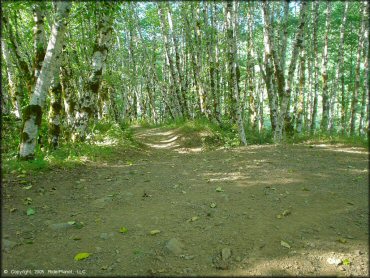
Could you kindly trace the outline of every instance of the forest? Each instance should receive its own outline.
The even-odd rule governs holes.
[[[40,275],[56,274],[53,270],[71,270],[73,274],[108,275],[275,275],[368,275],[368,193],[369,85],[369,5],[367,1],[280,1],[3,1],[1,25],[1,136],[3,203],[2,273],[16,275],[16,270],[30,269]]]

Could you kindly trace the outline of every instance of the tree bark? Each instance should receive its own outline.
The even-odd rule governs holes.
[[[41,2],[36,2],[33,6],[33,13],[35,25],[33,30],[34,36],[34,83],[36,83],[38,76],[39,76],[46,51],[46,43],[44,27],[45,11],[45,3]]]
[[[322,92],[322,114],[321,129],[324,133],[328,130],[329,112],[329,106],[328,83],[328,75],[327,71],[328,57],[328,51],[329,35],[331,22],[330,17],[331,19],[331,4],[328,0],[327,2],[326,19],[326,25],[325,23],[326,29],[324,43],[323,57],[322,64],[322,85],[323,83]]]
[[[105,66],[112,35],[113,28],[112,27],[114,17],[112,15],[114,2],[99,2],[101,15],[98,27],[98,36],[94,45],[91,66],[91,72],[87,82],[85,85],[78,102],[78,111],[76,115],[74,133],[72,137],[72,141],[85,141],[87,134],[89,120],[94,117],[96,110],[96,100],[101,83],[103,71]]]
[[[337,100],[337,91],[339,83],[339,82],[342,78],[344,74],[344,70],[343,66],[344,62],[344,39],[345,29],[347,17],[349,2],[347,2],[349,1],[345,2],[345,7],[341,24],[340,31],[340,41],[338,53],[338,59],[337,63],[336,68],[335,78],[332,90],[330,105],[330,113],[331,115],[329,121],[329,126],[330,132],[333,132],[335,128],[335,123],[334,119],[335,115],[335,108]]]
[[[296,66],[296,62],[300,48],[301,48],[303,40],[303,33],[305,24],[306,16],[306,8],[307,2],[302,2],[301,6],[300,15],[300,23],[297,31],[295,40],[292,51],[292,57],[290,63],[287,77],[286,81],[284,93],[282,96],[280,108],[278,115],[277,125],[274,134],[274,141],[279,144],[282,140],[283,130],[285,122],[285,118],[288,111],[288,105],[290,98],[292,83]]]
[[[314,133],[316,129],[316,125],[318,108],[318,89],[319,85],[318,74],[319,70],[318,49],[317,37],[318,27],[318,15],[319,1],[317,0],[313,3],[313,45],[314,67],[314,95],[312,113],[311,121],[311,125],[310,129],[312,134]]]
[[[23,124],[19,154],[20,159],[33,159],[35,154],[35,149],[37,140],[38,132],[41,126],[43,108],[52,77],[56,74],[54,72],[60,67],[55,62],[61,53],[62,45],[66,24],[66,17],[68,16],[72,3],[70,2],[56,2],[56,11],[55,18],[44,61],[32,95],[29,104],[24,111],[23,120]]]
[[[355,76],[355,81],[353,94],[351,104],[351,110],[350,131],[350,135],[353,136],[355,135],[357,115],[358,109],[358,98],[360,86],[360,77],[361,55],[362,51],[363,53],[364,46],[364,42],[366,23],[368,19],[367,9],[368,3],[366,0],[363,5],[362,12],[362,17],[361,24],[359,32],[359,41],[358,45],[356,61]]]
[[[9,93],[11,101],[12,107],[11,111],[15,116],[18,120],[22,118],[22,108],[21,110],[22,102],[22,94],[21,87],[17,78],[14,67],[12,62],[11,55],[5,41],[4,42],[4,38],[1,39],[2,53],[5,62],[8,81],[9,89]]]

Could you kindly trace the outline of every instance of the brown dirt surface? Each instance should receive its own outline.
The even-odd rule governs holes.
[[[286,275],[309,275],[369,276],[368,219],[369,212],[368,165],[368,149],[336,145],[254,145],[230,149],[203,150],[199,144],[190,144],[192,137],[179,131],[160,128],[136,128],[135,137],[147,145],[141,152],[121,152],[106,163],[88,163],[73,169],[57,169],[32,176],[33,188],[24,189],[15,175],[3,175],[2,202],[2,274],[20,274],[15,271],[29,270],[35,275],[59,273],[73,276],[94,275],[109,276],[126,275],[155,276],[170,275],[193,276],[215,275],[219,276]],[[78,261],[74,260],[75,255],[81,252],[91,253],[88,258]],[[36,213],[28,216],[26,211],[32,206]],[[121,226],[127,228],[127,232],[120,233]],[[151,236],[153,230],[161,231]]]

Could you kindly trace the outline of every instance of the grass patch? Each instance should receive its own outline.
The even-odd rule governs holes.
[[[3,154],[3,163],[2,167],[3,173],[9,173],[15,171],[21,171],[34,172],[42,170],[51,170],[55,168],[73,168],[89,161],[98,162],[106,162],[118,159],[122,159],[124,150],[133,149],[138,150],[142,148],[142,144],[134,140],[132,129],[126,125],[109,122],[99,122],[93,127],[88,141],[76,143],[61,142],[59,148],[55,150],[48,149],[47,147],[43,148],[38,147],[35,154],[35,159],[31,161],[21,161],[17,159],[17,145],[20,141],[12,141],[17,143],[7,147],[8,153]]]

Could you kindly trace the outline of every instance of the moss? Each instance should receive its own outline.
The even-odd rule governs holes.
[[[35,122],[38,127],[41,127],[42,117],[42,110],[41,106],[37,105],[29,105],[25,107],[22,112],[23,112],[23,121],[25,122],[31,118],[31,116],[36,116]]]

